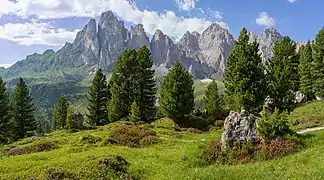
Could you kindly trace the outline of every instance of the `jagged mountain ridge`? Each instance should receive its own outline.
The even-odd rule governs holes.
[[[47,50],[42,54],[34,54],[30,55],[24,60],[18,62],[4,72],[3,74],[5,78],[17,77],[22,74],[35,73],[41,73],[50,70],[57,69],[76,68],[84,66],[97,68],[101,68],[109,72],[111,72],[118,57],[125,49],[139,49],[142,45],[146,45],[151,51],[153,60],[155,67],[163,69],[168,69],[172,67],[176,60],[180,60],[181,64],[197,79],[209,78],[215,73],[222,74],[226,67],[226,60],[234,46],[234,38],[228,31],[216,23],[212,24],[204,31],[201,34],[197,32],[186,32],[180,40],[176,43],[168,36],[158,29],[150,40],[141,24],[133,26],[129,30],[124,26],[124,22],[118,19],[112,11],[102,13],[98,25],[94,19],[90,19],[88,23],[81,31],[77,33],[75,40],[71,43],[67,43],[60,49],[56,53],[52,50]],[[260,43],[260,52],[264,61],[272,57],[272,48],[275,41],[282,39],[280,33],[273,28],[268,28],[260,36],[250,32],[250,37],[251,41],[255,39]]]

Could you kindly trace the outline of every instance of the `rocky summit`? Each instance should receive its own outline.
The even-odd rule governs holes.
[[[234,46],[234,39],[227,29],[222,28],[219,24],[215,23],[211,24],[206,30],[201,33],[195,32],[186,32],[178,42],[174,42],[171,38],[160,30],[157,30],[150,40],[142,24],[135,25],[128,30],[125,26],[123,21],[119,20],[113,12],[109,11],[102,14],[98,24],[94,19],[90,19],[83,29],[77,33],[75,40],[71,43],[66,43],[61,49],[56,52],[52,50],[47,50],[42,54],[34,54],[30,55],[24,60],[18,62],[3,73],[5,78],[17,77],[23,74],[38,73],[42,73],[48,70],[87,67],[101,68],[108,72],[111,72],[118,57],[125,49],[139,49],[142,45],[146,45],[151,51],[152,55],[152,59],[156,68],[165,69],[171,68],[177,59],[192,74],[194,78],[200,79],[209,78],[215,73],[222,74],[226,67],[226,60]],[[278,31],[273,28],[269,28],[263,33],[259,35],[250,32],[250,41],[256,40],[260,45],[260,52],[264,61],[272,57],[272,49],[275,41],[282,39],[282,37]]]

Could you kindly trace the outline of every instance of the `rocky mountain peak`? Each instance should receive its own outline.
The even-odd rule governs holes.
[[[199,49],[198,37],[200,36],[196,36],[188,31],[187,31],[179,41],[178,44],[180,46],[186,50],[191,51],[199,51],[200,47]]]
[[[150,44],[148,36],[147,36],[143,26],[142,24],[139,24],[131,27],[129,40],[128,47],[130,49],[139,49],[142,45],[146,45],[150,50]]]
[[[153,39],[156,40],[161,40],[165,38],[164,36],[165,36],[163,32],[159,29],[157,29],[154,34]]]

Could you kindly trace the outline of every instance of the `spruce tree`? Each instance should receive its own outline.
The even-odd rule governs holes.
[[[320,30],[316,36],[314,45],[313,46],[313,91],[317,97],[319,97],[323,98],[324,96],[324,28]]]
[[[69,104],[67,100],[62,96],[61,95],[58,99],[58,101],[53,111],[52,121],[53,123],[53,130],[62,129],[64,129],[66,125],[66,121],[67,111]]]
[[[11,122],[10,109],[10,103],[9,94],[6,90],[5,83],[1,77],[0,78],[0,144],[2,144],[7,143],[10,138],[12,126]]]
[[[137,103],[135,102],[137,101],[134,101],[131,106],[131,111],[129,119],[130,121],[136,124],[141,120],[140,115],[140,109]]]
[[[300,63],[299,67],[300,83],[300,91],[308,96],[308,98],[312,98],[313,96],[313,82],[312,84],[313,79],[312,74],[313,70],[312,65],[313,61],[312,54],[312,49],[311,44],[309,41],[306,45],[301,47],[300,50]]]
[[[88,101],[88,105],[87,109],[88,111],[87,116],[87,120],[89,125],[94,126],[102,125],[108,123],[108,112],[107,108],[108,96],[108,89],[106,80],[106,76],[103,73],[101,69],[98,69],[96,73],[93,80],[88,93],[87,97]]]
[[[36,122],[34,114],[34,106],[33,101],[28,88],[26,84],[22,78],[20,78],[15,88],[14,89],[12,101],[11,103],[12,107],[13,121],[15,129],[14,131],[16,135],[15,138],[18,139],[24,138],[27,134],[28,132],[36,130]]]
[[[265,84],[265,80],[264,69],[262,63],[261,57],[259,53],[259,46],[257,42],[249,43],[249,38],[247,30],[243,28],[237,41],[235,41],[234,48],[227,60],[227,67],[224,73],[224,82],[226,90],[226,93],[229,99],[230,104],[229,105],[230,109],[236,111],[240,111],[242,108],[248,111],[253,112],[259,112],[261,109],[264,102],[266,92]]]
[[[218,90],[217,83],[213,80],[208,86],[206,92],[205,90],[205,95],[203,99],[204,105],[204,109],[209,117],[211,117],[217,119],[221,119],[223,116],[223,110],[222,99],[218,92]]]
[[[159,101],[160,105],[160,109],[165,116],[179,122],[183,121],[185,117],[193,111],[194,107],[194,95],[193,80],[189,72],[182,67],[179,61],[177,61],[174,66],[169,72],[165,78],[163,82],[161,93]]]
[[[72,118],[73,114],[73,110],[72,106],[69,106],[67,110],[66,123],[66,129],[72,129],[73,128],[73,124],[71,123],[73,123]]]
[[[109,112],[109,120],[113,122],[118,121],[124,118],[128,118],[129,114],[131,110],[131,103],[139,97],[140,91],[139,89],[138,72],[137,52],[134,50],[125,50],[119,57],[112,74],[111,81],[110,79],[111,86],[110,91],[111,95],[111,99],[108,106]]]
[[[266,66],[267,82],[269,91],[269,95],[273,102],[269,107],[273,110],[277,107],[279,112],[287,111],[291,111],[293,107],[295,98],[294,93],[298,88],[295,87],[299,84],[297,79],[298,75],[296,71],[296,63],[298,62],[295,50],[296,46],[294,42],[288,37],[284,37],[281,41],[277,41],[274,46],[273,51],[273,56]]]
[[[140,111],[140,119],[144,121],[149,121],[153,119],[155,117],[156,113],[155,100],[156,102],[156,93],[157,91],[156,86],[156,82],[154,78],[155,72],[156,71],[152,70],[153,62],[151,59],[151,54],[149,50],[146,46],[143,46],[138,50],[137,55],[137,60],[139,68],[138,69],[137,80],[139,81],[138,84],[139,86],[135,89],[138,89],[138,96],[136,99],[136,103],[138,104]]]

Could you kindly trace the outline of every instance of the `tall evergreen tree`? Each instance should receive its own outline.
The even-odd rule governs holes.
[[[134,50],[125,50],[119,57],[114,69],[110,82],[111,84],[110,93],[111,91],[111,99],[109,102],[109,121],[117,121],[128,117],[131,110],[131,104],[138,98],[140,93],[139,88],[139,81],[137,80],[138,76],[138,71],[137,52]]]
[[[179,61],[177,61],[174,66],[169,72],[165,78],[162,86],[161,93],[159,101],[161,110],[163,114],[167,117],[172,119],[176,121],[180,121],[184,120],[185,116],[190,114],[194,107],[194,95],[193,80],[189,72],[182,67]]]
[[[151,54],[149,50],[146,46],[143,46],[138,50],[137,55],[137,60],[139,68],[138,69],[138,76],[137,80],[139,81],[138,84],[139,86],[135,88],[138,89],[138,96],[136,99],[136,103],[138,104],[140,112],[140,119],[144,121],[149,121],[153,119],[155,117],[156,113],[155,100],[156,102],[156,93],[157,91],[156,86],[156,82],[154,78],[155,72],[152,68],[153,64],[153,62],[151,59]]]
[[[274,46],[273,51],[273,56],[271,60],[267,63],[266,67],[269,95],[273,102],[270,106],[273,111],[277,107],[279,112],[287,111],[291,111],[293,107],[294,103],[294,93],[297,89],[298,83],[299,80],[295,77],[298,77],[298,72],[296,72],[296,63],[298,66],[298,60],[295,59],[299,57],[296,54],[296,46],[294,42],[288,37],[284,37],[281,41],[277,41]]]
[[[265,96],[265,80],[264,69],[262,63],[261,57],[259,53],[259,46],[257,42],[249,43],[249,38],[247,30],[243,28],[237,41],[235,41],[234,48],[227,60],[227,67],[224,74],[224,82],[226,90],[226,93],[229,99],[230,104],[229,105],[230,109],[236,111],[240,111],[242,108],[249,111],[254,112],[259,112],[261,109],[264,102]]]
[[[213,80],[208,86],[206,92],[205,90],[205,95],[203,99],[204,105],[204,109],[209,117],[212,117],[216,119],[219,119],[223,117],[223,110],[222,99],[218,91],[217,83]]]
[[[58,101],[54,108],[53,113],[52,119],[53,125],[53,130],[62,129],[64,129],[66,125],[67,110],[69,105],[68,101],[62,96],[61,95],[58,99]]]
[[[320,30],[316,36],[314,45],[313,46],[313,92],[314,92],[316,96],[321,97],[323,98],[324,96],[324,28]]]
[[[310,98],[314,97],[313,96],[313,82],[312,84],[313,79],[312,74],[313,70],[312,65],[313,61],[312,54],[312,49],[311,44],[309,41],[306,45],[301,47],[300,50],[300,63],[299,67],[300,83],[300,88],[301,92],[305,94]]]
[[[99,69],[96,73],[93,80],[89,90],[87,98],[88,100],[88,105],[87,110],[88,108],[87,118],[88,124],[94,126],[102,125],[106,123],[108,123],[108,108],[107,110],[108,95],[109,93],[106,80],[106,76],[103,73],[101,69]]]
[[[73,124],[71,123],[73,123],[72,118],[73,114],[73,110],[72,106],[69,106],[67,110],[66,123],[66,129],[72,129],[73,128]]]
[[[0,78],[0,144],[2,144],[7,143],[10,138],[10,134],[12,126],[11,122],[10,109],[10,103],[9,94],[6,90],[5,83],[1,77]]]
[[[34,106],[33,101],[28,88],[26,84],[22,78],[20,78],[14,90],[13,94],[13,98],[11,104],[12,107],[13,121],[15,129],[14,131],[16,134],[16,139],[20,139],[25,137],[29,131],[33,131],[36,130],[36,122],[34,114]]]

